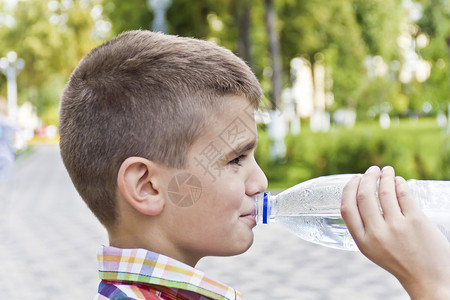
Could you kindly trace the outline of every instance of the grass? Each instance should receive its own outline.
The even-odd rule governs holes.
[[[269,158],[270,141],[264,128],[259,128],[259,137],[260,143],[256,152],[257,159],[269,180],[269,188],[285,188],[302,181],[315,177],[323,175],[345,173],[362,173],[371,165],[391,165],[396,169],[397,174],[406,178],[429,179],[449,179],[450,175],[447,169],[450,147],[446,146],[450,138],[442,133],[435,120],[430,118],[417,120],[401,119],[396,122],[388,129],[381,129],[377,122],[373,121],[359,122],[354,128],[342,128],[334,127],[328,132],[315,133],[310,131],[307,124],[303,124],[301,133],[296,136],[288,135],[285,140],[287,147],[286,159],[274,161]]]

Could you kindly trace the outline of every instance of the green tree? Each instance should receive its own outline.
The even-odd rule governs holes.
[[[101,41],[94,38],[94,21],[91,15],[92,10],[97,3],[92,1],[88,3],[77,1],[68,6],[59,1],[18,1],[16,7],[8,13],[14,17],[15,22],[13,26],[0,26],[0,54],[4,55],[9,51],[16,51],[19,57],[25,59],[25,67],[18,77],[19,104],[29,100],[37,109],[40,116],[49,116],[57,110],[60,95],[70,73],[85,54]],[[46,117],[44,121],[55,124],[57,119],[53,117]],[[2,89],[5,92],[4,82]]]
[[[223,0],[217,1],[199,0],[201,1],[177,0],[172,0],[166,12],[166,16],[168,28],[168,33],[183,36],[202,38],[208,38],[211,31],[208,21],[208,16],[211,12],[224,11],[228,8],[227,1]],[[148,5],[148,0],[142,0],[122,1],[118,0],[104,0],[105,15],[112,21],[113,27],[113,32],[116,34],[129,30],[144,29],[152,29],[152,22],[154,17],[154,13]]]
[[[116,35],[124,31],[139,29],[150,29],[153,18],[153,14],[147,6],[147,0],[132,0],[128,1],[114,0],[104,0],[103,5],[105,14],[112,22],[112,30],[115,36]]]
[[[401,25],[405,20],[407,16],[405,10],[402,5],[402,1],[396,0],[389,1],[381,0],[374,0],[370,1],[360,0],[355,0],[352,4],[357,22],[361,29],[361,36],[368,54],[375,56],[381,56],[387,61],[400,60],[400,55],[397,44],[397,39],[401,32]]]
[[[439,1],[433,0],[431,1],[421,1],[423,8],[423,14],[418,23],[420,30],[418,34],[424,33],[429,38],[429,45],[419,51],[420,55],[425,59],[431,62],[431,75],[429,79],[423,83],[421,92],[418,96],[430,102],[438,110],[445,110],[450,102],[450,45],[447,44],[447,41],[450,37],[450,1]]]
[[[366,53],[365,45],[362,38],[361,29],[357,21],[351,0],[337,1],[307,1],[285,0],[280,6],[281,38],[284,68],[288,71],[291,59],[295,57],[304,57],[313,64],[317,53],[323,53],[325,63],[332,72],[334,87],[335,100],[342,105],[348,105],[358,98],[358,88],[363,79],[364,69],[363,63]]]
[[[418,23],[418,34],[425,34],[430,42],[428,46],[417,50],[422,57],[432,63],[431,77],[424,83],[415,82],[402,88],[395,69],[383,77],[369,77],[364,63],[367,57],[380,56],[389,65],[402,59],[397,46],[397,40],[402,24],[410,22],[402,0],[349,0],[335,1],[317,0],[312,1],[290,0],[269,1],[243,0],[202,0],[198,1],[172,0],[166,12],[168,33],[211,40],[233,51],[248,62],[259,79],[267,97],[273,99],[277,97],[269,94],[276,90],[279,95],[280,86],[291,86],[290,61],[296,57],[304,57],[314,64],[317,58],[322,59],[333,82],[336,107],[353,106],[362,112],[388,101],[396,111],[401,112],[413,107],[420,108],[423,101],[432,101],[435,107],[446,106],[450,89],[450,76],[448,50],[445,40],[450,34],[449,1],[435,0],[420,0],[424,12]],[[9,50],[15,50],[26,62],[25,70],[19,75],[19,89],[20,101],[29,100],[35,104],[41,114],[55,109],[63,86],[68,76],[83,55],[106,38],[126,30],[137,29],[150,29],[154,14],[148,6],[147,0],[88,0],[81,1],[44,0],[40,1],[18,1],[16,9],[8,10],[4,2],[0,2],[0,14],[14,16],[15,24],[9,27],[0,23],[0,55],[4,56]],[[269,38],[277,34],[280,47],[282,68],[274,68],[273,46],[277,39]],[[102,10],[112,25],[110,36],[98,31],[99,23],[108,24],[101,14]],[[282,81],[274,88],[271,75],[282,69]],[[267,31],[269,23],[266,17],[269,10],[274,21],[271,31]],[[5,78],[0,76],[0,92],[6,93]],[[267,4],[274,3],[273,11]]]

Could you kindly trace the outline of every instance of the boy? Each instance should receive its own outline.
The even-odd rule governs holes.
[[[240,299],[240,294],[232,288],[210,278],[194,268],[199,259],[207,255],[224,256],[244,253],[253,242],[252,229],[255,225],[253,197],[267,189],[267,179],[253,157],[257,139],[253,111],[258,105],[261,94],[259,83],[247,65],[229,51],[211,43],[145,31],[133,31],[122,34],[90,52],[73,72],[62,96],[60,116],[61,156],[74,184],[83,199],[108,231],[110,246],[101,248],[98,255],[101,281],[96,299]],[[355,203],[348,200],[343,212],[353,225],[352,230],[360,232],[361,224],[356,221],[359,212],[355,213]],[[355,198],[357,183],[353,182],[346,191],[347,199]],[[377,176],[371,175],[361,181],[369,182]],[[370,246],[370,242],[361,238],[361,244]]]

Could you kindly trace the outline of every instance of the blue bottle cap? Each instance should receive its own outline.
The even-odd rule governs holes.
[[[268,193],[265,192],[263,198],[263,209],[262,222],[263,224],[267,224],[268,214]]]

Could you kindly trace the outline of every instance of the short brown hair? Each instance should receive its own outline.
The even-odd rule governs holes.
[[[212,43],[196,39],[173,36],[147,31],[131,31],[122,34],[94,49],[83,58],[72,74],[61,98],[60,119],[59,123],[61,156],[77,191],[103,225],[107,227],[114,224],[117,217],[116,204],[117,174],[121,164],[127,157],[138,156],[162,163],[170,167],[185,167],[185,155],[207,122],[208,116],[218,110],[225,95],[242,95],[256,108],[261,96],[260,85],[249,67],[230,51]]]

